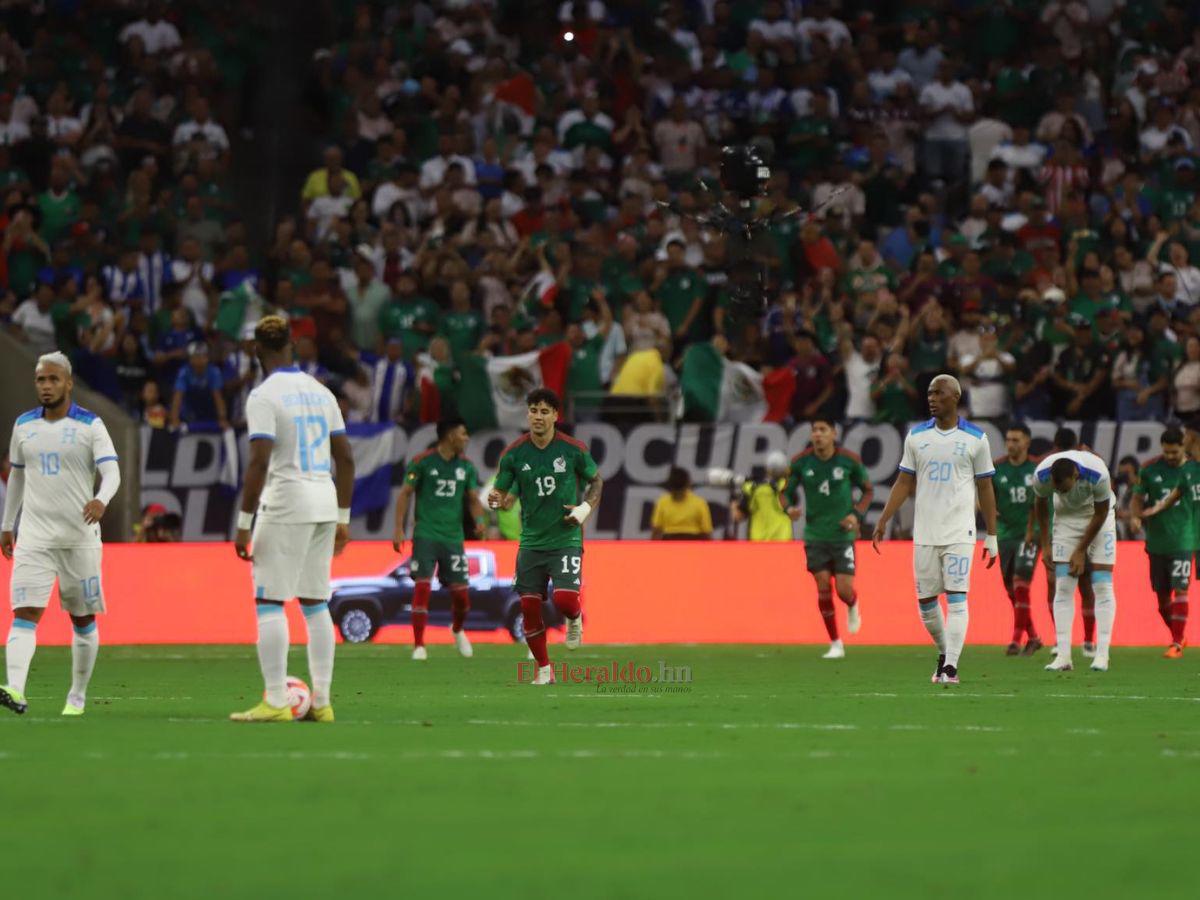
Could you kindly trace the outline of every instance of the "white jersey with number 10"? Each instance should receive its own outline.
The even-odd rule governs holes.
[[[343,417],[333,394],[323,385],[293,365],[276,370],[249,394],[246,406],[249,440],[272,440],[273,444],[266,485],[261,497],[258,513],[261,520],[294,523],[337,522],[337,496],[332,474],[331,437],[345,432]]]

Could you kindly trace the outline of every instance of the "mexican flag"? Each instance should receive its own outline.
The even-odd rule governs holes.
[[[485,357],[471,355],[459,360],[459,378],[456,391],[458,412],[472,431],[490,428],[523,429],[526,425],[527,408],[525,398],[529,391],[543,386],[552,390],[562,398],[571,357],[571,347],[564,340],[539,350],[517,355]]]
[[[724,357],[710,342],[692,345],[685,354],[680,373],[680,382],[684,403],[684,417],[690,421],[748,423],[779,421],[786,417],[795,385],[794,375],[789,368],[777,369],[766,376],[744,363],[732,361]]]

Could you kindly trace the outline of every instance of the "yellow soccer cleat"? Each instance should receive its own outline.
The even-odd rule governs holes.
[[[85,706],[77,706],[68,701],[67,702],[62,711],[61,715],[67,717],[79,717],[84,715],[85,711]]]
[[[270,706],[265,700],[254,707],[244,712],[235,712],[230,715],[230,720],[237,722],[293,722],[293,716],[291,708],[287,706],[281,707]]]
[[[324,723],[332,723],[335,721],[334,712],[331,704],[322,707],[312,706],[304,718],[309,721]]]

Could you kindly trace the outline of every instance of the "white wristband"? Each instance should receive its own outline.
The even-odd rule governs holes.
[[[578,505],[571,511],[570,516],[581,526],[591,513],[592,509],[591,505],[586,500]]]
[[[337,516],[337,524],[348,525],[350,521],[350,514],[351,512],[349,508],[339,508]]]
[[[249,512],[239,511],[237,518],[237,531],[250,530],[253,524],[254,514]]]

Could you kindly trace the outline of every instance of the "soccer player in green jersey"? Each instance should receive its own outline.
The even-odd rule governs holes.
[[[1014,628],[1011,641],[1006,650],[1006,655],[1032,655],[1044,646],[1033,625],[1030,600],[1031,579],[1036,568],[1039,546],[1032,534],[1034,494],[1032,488],[1037,464],[1029,457],[1031,433],[1027,425],[1017,422],[1009,425],[1005,433],[1006,456],[995,461],[995,475],[993,479],[997,502],[999,555],[1004,586],[1014,609]],[[1021,646],[1022,637],[1028,635],[1023,652]]]
[[[1192,558],[1196,542],[1193,507],[1200,497],[1200,466],[1186,458],[1182,429],[1169,426],[1161,435],[1161,456],[1147,463],[1142,469],[1131,502],[1131,524],[1135,532],[1145,527],[1145,548],[1149,558],[1150,582],[1158,601],[1159,612],[1171,635],[1171,643],[1164,655],[1168,658],[1182,657],[1188,610],[1188,593],[1192,571]]]
[[[475,493],[479,483],[476,468],[463,455],[470,439],[467,429],[461,420],[451,419],[438,422],[436,446],[414,457],[407,467],[403,486],[397,498],[393,548],[400,554],[406,539],[406,522],[409,505],[416,499],[410,573],[414,581],[411,617],[414,643],[413,660],[425,660],[427,656],[424,640],[431,590],[431,580],[436,572],[438,579],[451,593],[452,631],[457,649],[464,658],[472,656],[472,648],[463,628],[470,606],[468,560],[464,550],[463,507],[465,497],[473,518],[480,524],[484,518],[483,508]]]
[[[855,541],[861,520],[872,500],[873,486],[859,456],[836,445],[836,433],[832,421],[817,419],[812,422],[811,446],[792,460],[783,494],[792,520],[799,518],[802,509],[795,505],[797,489],[803,488],[807,510],[804,537],[807,566],[816,583],[819,608],[831,643],[823,658],[838,659],[845,657],[844,645],[839,637],[831,586],[835,586],[837,595],[847,607],[847,630],[853,635],[861,628],[861,618],[855,586]],[[858,504],[854,504],[853,491],[856,486],[860,492]]]
[[[529,432],[510,445],[502,454],[493,488],[488,495],[488,505],[494,509],[509,508],[519,496],[521,503],[521,535],[518,549],[515,586],[521,597],[526,642],[538,665],[533,684],[553,684],[554,676],[548,655],[545,629],[541,610],[547,583],[553,582],[553,603],[567,617],[566,648],[576,650],[582,642],[582,619],[579,595],[582,575],[582,526],[599,502],[602,484],[597,466],[584,444],[556,430],[560,407],[559,397],[547,388],[537,388],[527,395]]]

